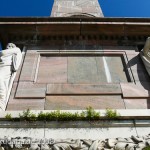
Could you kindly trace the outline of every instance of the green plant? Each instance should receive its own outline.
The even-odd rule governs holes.
[[[60,121],[74,121],[79,120],[79,114],[77,113],[73,113],[75,114],[68,112],[64,112],[60,113],[60,115],[58,119]]]
[[[116,119],[120,116],[119,112],[118,114],[116,110],[108,109],[106,109],[106,111],[105,115],[107,118]]]
[[[41,121],[45,121],[46,119],[45,113],[43,113],[42,111],[38,114],[37,119],[37,120]]]
[[[5,118],[8,120],[11,120],[12,119],[12,115],[10,114],[6,114]]]
[[[28,110],[23,111],[23,114],[19,114],[19,116],[21,120],[32,121],[36,121],[37,120],[37,116],[35,114],[31,113],[30,109],[26,109]]]
[[[45,119],[48,121],[58,121],[58,120],[60,116],[60,111],[58,110],[56,111],[55,111],[48,113],[45,114]]]
[[[150,146],[148,146],[143,149],[144,150],[150,150]]]
[[[36,114],[31,113],[29,119],[29,121],[36,121],[37,119],[37,118]]]
[[[73,113],[75,114],[68,112],[61,112],[58,110],[56,111],[44,113],[42,112],[39,113],[37,119],[38,117],[38,120],[54,121],[69,121],[78,120],[79,118],[79,114],[77,113]]]
[[[86,111],[83,111],[80,115],[81,120],[96,120],[100,119],[100,113],[95,111],[91,106],[90,106],[86,108]]]
[[[99,120],[101,116],[100,113],[101,112],[97,112],[90,106],[88,107],[87,107],[85,111],[80,112],[82,113],[75,112],[77,113],[65,112],[61,112],[60,110],[44,113],[41,111],[38,115],[34,114],[30,111],[30,109],[25,110],[22,114],[19,114],[19,118],[13,118],[13,120],[18,120],[35,121],[37,120],[42,121],[74,121],[91,120]],[[106,111],[105,115],[107,118],[116,119],[120,116],[117,112],[116,110],[106,109]],[[11,120],[12,120],[11,114],[7,114],[5,117],[6,119]]]

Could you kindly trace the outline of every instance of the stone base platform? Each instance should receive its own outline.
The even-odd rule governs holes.
[[[137,51],[136,47],[120,46],[104,46],[98,50],[67,50],[54,50],[48,49],[44,50],[44,47],[39,46],[37,51],[35,48],[27,48],[26,55],[24,56],[24,60],[16,76],[8,103],[7,110],[23,110],[27,109],[38,110],[54,110],[58,109],[65,110],[71,110],[84,109],[89,106],[91,106],[95,109],[104,109],[108,108],[115,109],[150,109],[150,78]]]

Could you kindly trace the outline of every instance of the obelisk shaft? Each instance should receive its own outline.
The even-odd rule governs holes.
[[[52,10],[51,17],[68,17],[78,15],[92,16],[99,17],[104,17],[103,14],[103,13],[99,4],[98,0],[54,0],[54,4]]]

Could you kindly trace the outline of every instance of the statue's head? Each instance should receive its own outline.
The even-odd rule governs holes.
[[[6,47],[6,49],[16,48],[16,45],[12,43],[8,43]]]

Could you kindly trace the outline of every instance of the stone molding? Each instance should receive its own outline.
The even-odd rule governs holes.
[[[30,137],[14,137],[16,138],[10,137],[5,137],[0,139],[0,149],[3,150],[10,150],[8,149],[17,150],[21,149],[24,150],[68,150],[79,150],[77,149],[86,150],[110,150],[142,150],[142,149],[150,146],[150,134],[149,134],[145,136],[132,136],[129,138],[118,138],[110,139],[96,140],[88,139],[90,140],[82,139],[56,139],[58,140],[50,139],[34,139]]]

